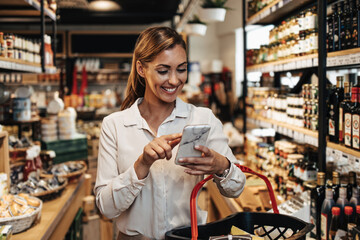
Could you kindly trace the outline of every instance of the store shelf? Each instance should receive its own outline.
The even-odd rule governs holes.
[[[0,8],[1,8],[0,12],[1,16],[11,17],[13,16],[32,17],[37,17],[41,15],[41,3],[35,0],[2,0],[4,1],[0,1]],[[44,14],[54,21],[56,21],[56,16],[55,12],[51,9],[47,7],[44,7]]]
[[[328,53],[327,62],[327,67],[350,66],[348,65],[351,65],[360,64],[360,48],[353,48],[355,49],[350,49],[341,51],[337,51]]]
[[[0,69],[4,69],[11,70],[26,72],[36,73],[40,73],[42,72],[41,65],[39,64],[27,62],[21,60],[15,59],[10,58],[0,57]],[[53,74],[57,72],[57,71],[56,67],[45,66],[45,73]]]
[[[301,142],[305,142],[312,145],[317,147],[318,145],[318,133],[317,131],[313,131],[305,128],[298,127],[281,122],[270,119],[265,118],[261,116],[251,116],[253,117],[248,117],[247,121],[261,127],[268,128],[272,128],[277,132],[284,135],[294,139],[295,140]]]
[[[311,55],[307,55],[294,58],[285,59],[277,61],[259,64],[254,65],[246,67],[246,71],[249,72],[277,72],[294,70],[308,68],[314,67],[318,66],[318,55],[316,54],[309,54]]]
[[[347,147],[341,144],[338,144],[331,142],[328,141],[327,143],[327,147],[334,150],[337,150],[345,154],[350,155],[356,158],[360,158],[360,151],[353,149]]]
[[[313,2],[316,2],[313,0],[276,0],[261,10],[250,17],[246,20],[247,25],[256,24],[272,24],[280,20],[286,16],[291,12]]]

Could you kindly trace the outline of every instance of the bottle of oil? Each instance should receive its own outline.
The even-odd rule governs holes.
[[[325,197],[325,198],[322,204],[321,211],[321,240],[327,240],[329,235],[330,222],[332,217],[331,209],[335,204],[335,203],[333,199],[333,192],[331,188],[326,188]]]
[[[313,238],[320,239],[320,231],[321,207],[325,197],[325,173],[323,172],[318,172],[317,175],[317,186],[311,191],[311,195],[310,216],[310,222],[316,226],[312,229],[310,236]]]

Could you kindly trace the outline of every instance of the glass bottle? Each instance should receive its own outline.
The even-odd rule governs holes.
[[[344,5],[345,24],[345,42],[344,47],[345,49],[349,49],[352,48],[352,12],[350,8],[352,0],[345,0]]]
[[[343,100],[344,98],[344,94],[343,83],[344,77],[342,76],[337,76],[337,82],[335,90],[332,93],[329,98],[330,104],[329,103],[330,108],[329,115],[329,140],[332,142],[338,143],[339,139],[339,110],[340,104]]]
[[[358,88],[354,86],[351,90],[352,94],[351,99],[351,103],[347,109],[344,109],[344,114],[345,134],[345,138],[344,143],[346,147],[352,147],[353,142],[352,119],[352,111],[353,107],[358,105],[357,101],[358,95]]]
[[[351,170],[348,174],[348,178],[347,193],[347,199],[350,200],[352,196],[352,194],[353,188],[357,188],[356,176],[356,172],[352,171]]]
[[[339,112],[339,143],[344,143],[345,124],[344,123],[344,110],[350,108],[351,102],[350,87],[349,78],[345,78],[344,81],[344,100],[340,103]]]
[[[333,27],[334,33],[333,31],[334,37],[334,51],[336,51],[340,50],[341,45],[340,44],[340,20],[339,9],[341,14],[341,7],[339,2],[338,4],[334,4],[334,8],[335,10],[333,16]]]
[[[333,197],[334,201],[336,202],[339,196],[340,182],[340,174],[338,172],[334,171],[333,172],[332,177],[332,181]]]
[[[329,234],[329,240],[335,240],[336,234],[338,231],[340,224],[340,208],[335,206],[333,207],[332,208],[332,216],[330,225]]]
[[[317,186],[313,189],[312,190],[310,194],[311,198],[310,203],[310,219],[311,223],[315,225],[311,232],[311,235],[313,238],[320,239],[320,231],[321,207],[325,197],[325,173],[323,172],[318,172],[317,175]]]
[[[336,204],[335,203],[333,199],[333,193],[331,188],[327,188],[325,194],[325,198],[322,204],[321,211],[321,240],[327,240],[329,235],[330,221],[332,216],[331,211],[332,207]]]
[[[359,204],[359,200],[358,187],[353,187],[352,193],[352,197],[350,199],[349,204],[353,209],[352,220],[355,220],[356,214],[356,206]]]
[[[346,232],[346,239],[351,240],[349,239],[353,239],[351,231],[355,224],[354,223],[352,219],[353,209],[351,206],[345,206],[344,210],[345,216]]]
[[[344,8],[345,2],[347,2],[347,0],[343,1],[342,0],[338,6],[338,12],[340,19],[340,39],[339,50],[343,50],[346,49],[346,33],[345,35],[346,27],[346,14]]]
[[[350,0],[350,7],[352,19],[351,24],[351,48],[355,48],[358,47],[358,29],[359,25],[358,20],[358,13],[356,3],[357,0]]]
[[[347,189],[344,187],[340,187],[339,192],[339,196],[336,202],[336,207],[337,205],[340,209],[340,226],[343,230],[347,230],[342,226],[345,226],[344,221],[345,218],[344,211],[345,206],[349,203],[347,199]]]

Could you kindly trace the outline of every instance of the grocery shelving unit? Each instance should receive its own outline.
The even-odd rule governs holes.
[[[41,64],[35,64],[18,60],[6,58],[0,58],[0,69],[4,69],[9,70],[26,72],[39,73],[50,73],[48,74],[56,73],[56,67],[45,66],[44,55],[45,55],[44,46],[45,23],[46,21],[45,16],[51,20],[53,29],[53,50],[56,45],[56,23],[57,17],[56,12],[44,5],[44,1],[30,0],[5,0],[0,2],[0,21],[14,21],[14,19],[18,19],[21,21],[40,21],[41,48]],[[54,49],[54,60],[55,58],[55,51]]]
[[[245,67],[245,76],[250,72],[275,72],[294,71],[304,69],[316,68],[319,80],[319,114],[318,131],[313,131],[303,128],[296,127],[285,123],[265,118],[257,115],[245,116],[243,120],[261,127],[272,128],[281,134],[295,139],[296,140],[301,140],[317,147],[318,147],[318,165],[320,171],[325,171],[326,167],[326,155],[332,155],[337,160],[340,155],[349,159],[349,163],[355,166],[360,166],[360,151],[348,148],[343,145],[330,142],[327,141],[326,102],[326,70],[333,69],[348,68],[360,65],[360,48],[346,50],[327,53],[326,46],[326,15],[327,3],[332,1],[320,0],[317,1],[319,32],[318,37],[318,53],[299,57],[264,63]],[[257,13],[245,20],[244,26],[254,24],[268,24],[278,22],[291,14],[296,10],[315,3],[315,1],[290,1],[276,0]],[[247,95],[245,89],[243,93],[245,99]],[[246,32],[244,32],[244,38],[246,38]],[[246,0],[243,5],[246,6]]]

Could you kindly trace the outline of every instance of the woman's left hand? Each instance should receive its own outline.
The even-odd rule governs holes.
[[[208,148],[205,146],[195,146],[195,149],[202,152],[202,157],[188,157],[180,159],[180,162],[186,164],[182,166],[186,167],[185,172],[191,175],[198,175],[213,174],[222,175],[224,171],[230,167],[230,163],[228,159],[222,155],[213,150]]]

